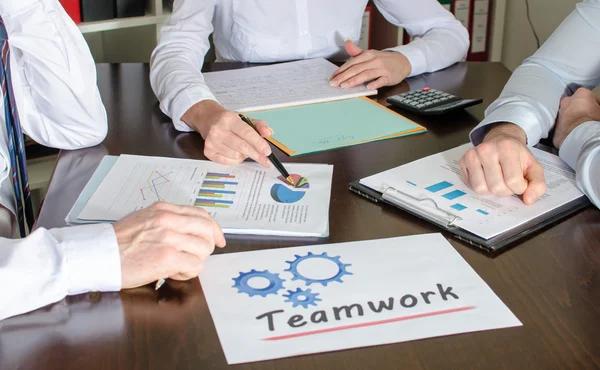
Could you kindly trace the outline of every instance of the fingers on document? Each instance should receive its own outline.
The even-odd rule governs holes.
[[[543,169],[531,153],[520,153],[516,150],[495,150],[493,146],[483,144],[468,151],[461,159],[459,163],[466,185],[479,194],[493,194],[503,196],[509,196],[514,194],[523,195],[523,203],[531,204],[546,191],[546,185],[544,179]]]
[[[461,168],[464,168],[463,173],[466,173],[467,184],[469,187],[479,194],[489,194],[490,192],[487,185],[482,165],[476,148],[473,148],[465,153],[465,154],[461,160]]]
[[[366,64],[374,60],[376,56],[373,51],[368,50],[353,58],[344,64],[336,71],[335,71],[330,80],[330,85],[334,87],[338,87],[339,86],[350,77],[356,74],[356,69],[349,71],[355,67],[361,67],[361,65]],[[371,68],[375,65],[371,64],[369,68]]]
[[[539,162],[533,158],[534,161],[530,165],[526,170],[526,177],[528,181],[528,187],[523,195],[523,199],[524,203],[529,205],[534,203],[540,196],[546,192],[546,185],[543,168]]]
[[[212,253],[215,245],[221,247],[225,247],[225,239],[221,228],[205,209],[196,207],[177,205],[164,202],[158,202],[153,205],[158,211],[154,217],[155,227],[159,227],[166,230],[166,236],[175,237],[172,233],[187,235],[207,241],[209,245],[208,250],[208,254]],[[184,245],[181,249],[184,249],[191,254],[195,249]],[[199,251],[198,256],[202,256],[206,255],[206,251]],[[169,240],[165,240],[168,245],[179,245],[168,242]]]

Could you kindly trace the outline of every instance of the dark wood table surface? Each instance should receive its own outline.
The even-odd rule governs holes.
[[[240,369],[453,369],[479,368],[532,369],[600,369],[600,211],[590,207],[522,241],[513,248],[493,258],[458,241],[449,240],[456,249],[522,322],[522,327],[496,330],[254,363],[234,366]],[[0,322],[0,369],[220,369],[228,367],[199,282],[195,280],[184,283],[169,282],[167,287],[155,292],[150,286],[118,293],[90,293],[72,297],[34,312]],[[281,157],[284,161],[334,164],[330,219],[330,237],[318,243],[334,243],[437,232],[436,227],[400,211],[372,204],[347,190],[349,182],[467,142],[469,132],[483,116],[484,108],[498,96],[511,72],[499,63],[462,63],[440,72],[411,80],[393,88],[382,90],[378,98],[381,103],[387,95],[425,86],[441,89],[465,97],[483,97],[484,103],[454,115],[435,118],[410,117],[428,128],[427,134],[372,143],[295,158]],[[62,152],[38,221],[38,226],[49,227],[63,226],[65,216],[103,155],[131,154],[203,159],[203,141],[197,133],[177,133],[168,118],[162,115],[148,81],[148,66],[140,64],[98,65],[99,85],[108,113],[110,128],[108,137],[101,146],[80,151]],[[308,244],[316,241],[238,237],[229,239],[225,253]],[[236,68],[244,65],[220,64],[208,68]]]

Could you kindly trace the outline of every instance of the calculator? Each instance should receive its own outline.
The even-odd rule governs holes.
[[[447,113],[481,103],[483,99],[464,99],[448,93],[425,87],[420,90],[416,90],[391,96],[385,100],[394,106],[419,114],[430,115],[435,115]]]

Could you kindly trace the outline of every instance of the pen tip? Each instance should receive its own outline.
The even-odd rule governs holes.
[[[295,185],[292,177],[290,176],[289,175],[286,179],[291,185]]]
[[[158,281],[157,282],[155,286],[155,290],[157,290],[161,288],[164,284],[166,280],[164,279],[162,279]]]

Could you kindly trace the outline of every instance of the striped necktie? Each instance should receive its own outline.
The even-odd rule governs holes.
[[[1,53],[0,64],[0,82],[4,107],[4,113],[7,133],[12,183],[14,192],[16,214],[21,238],[25,237],[30,231],[33,225],[34,218],[30,191],[28,182],[24,141],[12,85],[10,66],[10,55],[7,32],[2,17],[0,17],[0,49]]]

